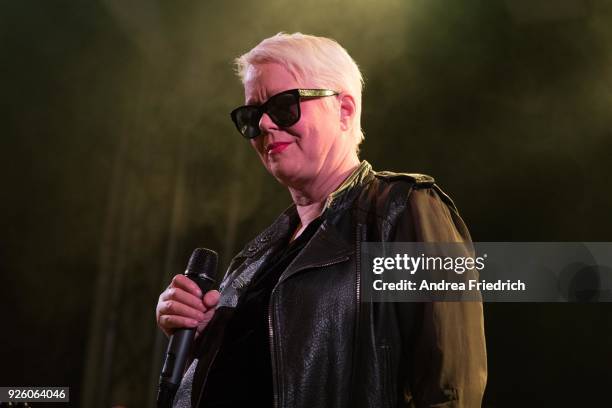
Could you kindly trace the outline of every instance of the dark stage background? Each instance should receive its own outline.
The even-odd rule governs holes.
[[[204,246],[219,250],[224,267],[233,254],[289,204],[289,195],[266,173],[253,152],[233,129],[227,112],[243,102],[242,87],[232,73],[232,59],[277,31],[312,33],[336,38],[360,64],[366,79],[362,120],[366,136],[361,155],[379,169],[429,173],[454,197],[476,241],[611,241],[612,65],[612,3],[605,0],[557,0],[255,1],[47,0],[0,1],[0,77],[2,82],[1,165],[4,188],[0,204],[2,243],[0,248],[2,329],[0,385],[71,386],[71,406],[104,407],[120,403],[129,407],[151,406],[164,345],[153,320],[157,297],[171,276],[182,271],[193,247]],[[610,400],[612,357],[611,304],[485,304],[490,373],[484,407],[605,406]]]

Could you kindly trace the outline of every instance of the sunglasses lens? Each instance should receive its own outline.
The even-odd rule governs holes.
[[[293,125],[299,121],[300,117],[300,98],[298,90],[291,90],[272,96],[262,107],[247,105],[238,108],[231,112],[231,117],[238,131],[246,138],[251,139],[260,135],[262,130],[258,127],[264,111],[276,125],[283,127],[288,127]]]
[[[269,100],[267,112],[271,119],[278,125],[282,127],[288,127],[293,125],[300,119],[299,102],[299,96],[294,93],[282,93],[275,96]]]
[[[261,116],[260,111],[255,107],[245,106],[235,110],[232,115],[232,118],[239,132],[245,137],[250,139],[256,137],[260,134],[259,123]]]

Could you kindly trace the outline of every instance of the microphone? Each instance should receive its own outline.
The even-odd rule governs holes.
[[[184,373],[188,356],[195,334],[195,328],[178,329],[171,335],[167,349],[165,359],[160,378],[157,401],[157,408],[170,408]],[[216,273],[218,256],[216,252],[205,248],[196,248],[192,254],[185,272],[185,275],[197,284],[203,294],[211,290],[214,284],[216,283],[214,277]]]

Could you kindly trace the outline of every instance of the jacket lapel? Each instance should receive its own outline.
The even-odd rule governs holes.
[[[312,237],[303,249],[296,257],[283,273],[279,279],[279,283],[287,279],[294,274],[306,269],[325,266],[346,261],[355,253],[355,249],[351,245],[338,231],[334,226],[329,223],[326,219]]]
[[[280,277],[279,283],[302,270],[346,261],[356,250],[351,244],[351,237],[343,236],[337,226],[341,223],[350,221],[347,213],[362,185],[373,176],[370,164],[363,160],[357,169],[328,197],[323,214],[324,221],[304,248],[287,268]],[[240,291],[248,286],[253,277],[276,249],[273,245],[280,239],[287,236],[292,232],[292,228],[297,222],[297,211],[293,204],[266,230],[253,240],[236,258],[245,257],[244,263],[232,274],[236,279],[231,279],[233,288],[236,292],[233,297],[228,296],[232,304],[236,303]]]
[[[291,276],[306,269],[324,266],[347,261],[351,255],[355,254],[356,249],[352,243],[352,236],[343,235],[337,226],[351,221],[349,214],[354,200],[364,184],[373,176],[370,164],[363,160],[356,170],[328,197],[323,214],[324,221],[304,248],[287,268],[279,279],[279,283],[287,279]],[[350,225],[349,231],[354,231],[354,225]],[[347,231],[343,226],[342,230]]]

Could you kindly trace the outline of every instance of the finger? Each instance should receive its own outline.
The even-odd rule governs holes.
[[[218,303],[219,302],[220,294],[217,290],[211,290],[206,293],[202,301],[204,305],[207,309],[215,307]]]
[[[170,285],[170,287],[176,287],[184,290],[191,293],[201,299],[202,294],[200,289],[197,284],[190,279],[184,275],[179,274],[174,276]]]
[[[165,301],[172,300],[186,305],[199,310],[205,313],[206,309],[201,300],[196,296],[189,292],[185,291],[181,288],[171,287],[162,293],[160,297],[160,301]]]
[[[167,315],[175,315],[180,317],[184,317],[193,319],[197,321],[200,321],[204,319],[204,313],[198,310],[181,303],[171,300],[163,302],[160,306],[160,316]]]
[[[202,321],[200,321],[196,329],[197,333],[201,333],[203,330],[208,324],[213,317],[215,311],[214,309],[210,309],[209,311],[205,313],[204,318]]]
[[[196,320],[184,317],[173,315],[165,315],[160,317],[160,327],[169,332],[171,329],[184,328],[192,328],[197,327],[198,323]]]

